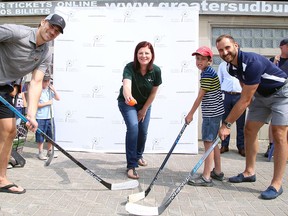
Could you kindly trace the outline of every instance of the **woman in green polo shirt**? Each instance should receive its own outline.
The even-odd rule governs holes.
[[[125,145],[126,145],[127,175],[130,178],[138,180],[139,176],[135,168],[139,166],[147,166],[147,161],[143,159],[143,154],[147,137],[149,122],[150,121],[151,105],[156,95],[159,86],[162,82],[161,71],[159,67],[153,64],[155,56],[152,44],[146,41],[142,41],[136,46],[134,54],[134,61],[127,64],[124,69],[122,84],[118,98],[118,107],[124,119],[127,128]],[[130,102],[136,99],[136,105]]]

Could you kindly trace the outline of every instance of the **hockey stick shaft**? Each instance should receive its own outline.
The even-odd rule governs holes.
[[[199,168],[214,149],[216,147],[220,140],[220,139],[217,135],[217,137],[213,142],[212,146],[206,151],[197,163],[189,174],[181,184],[172,192],[168,198],[161,206],[157,207],[152,207],[144,206],[129,202],[126,205],[126,209],[130,214],[139,215],[161,215],[179,193],[182,189],[188,182],[192,176],[196,173]]]
[[[157,181],[159,175],[162,171],[167,162],[176,146],[178,143],[188,124],[185,123],[182,128],[173,144],[170,149],[164,160],[161,165],[152,181],[149,186],[145,191],[146,192],[141,192],[137,194],[132,194],[129,196],[128,197],[128,201],[135,202],[146,197],[148,195],[156,181]]]
[[[54,108],[52,106],[53,102],[50,106],[50,118],[51,130],[52,138],[55,139],[54,126],[54,122],[52,110]],[[49,166],[52,161],[52,160],[54,157],[54,147],[53,144],[50,152],[50,155],[45,164],[45,166]],[[49,88],[49,97],[50,101],[52,99],[53,101],[52,92],[52,91],[50,87]]]
[[[41,130],[38,128],[37,127],[37,132],[41,134],[54,146],[60,151],[77,165],[90,175],[99,182],[107,188],[111,190],[116,189],[114,190],[120,189],[124,189],[137,187],[139,184],[139,182],[135,180],[134,181],[126,182],[129,184],[120,184],[122,183],[115,184],[115,187],[113,187],[114,185],[105,181],[98,176],[85,166],[77,160],[71,155],[61,147],[53,140]],[[28,119],[24,116],[14,107],[8,102],[0,95],[0,101],[5,105],[13,112],[19,117],[26,123],[28,122]],[[126,188],[121,188],[121,186],[125,187]],[[118,188],[117,186],[118,184]]]
[[[17,163],[18,164],[22,167],[24,167],[26,163],[26,161],[24,157],[19,153],[18,154],[17,150],[13,149],[12,148],[11,155],[15,160]]]
[[[196,173],[199,168],[210,154],[218,144],[220,142],[220,138],[217,136],[213,143],[210,147],[203,155],[197,163],[189,174],[186,178],[175,190],[169,197],[166,202],[162,205],[162,208],[159,208],[159,213],[161,214],[169,205],[174,199],[177,195],[188,182],[192,176]]]
[[[50,154],[45,164],[45,166],[49,166],[52,161],[54,157],[54,146],[53,144],[51,150],[47,150],[50,151]],[[51,120],[51,133],[53,138],[54,136],[54,131],[53,133],[54,129],[54,125],[53,127],[54,123],[53,118],[49,119]]]
[[[168,153],[165,158],[158,171],[153,180],[150,184],[148,188],[147,188],[145,192],[145,196],[147,196],[150,191],[151,191],[152,187],[158,178],[159,175],[163,169],[166,164],[172,153],[179,141],[184,131],[187,126],[187,124],[185,123],[182,128],[177,137]]]

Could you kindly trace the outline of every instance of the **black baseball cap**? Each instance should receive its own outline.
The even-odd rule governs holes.
[[[63,35],[63,31],[66,25],[64,18],[57,14],[51,14],[49,15],[44,19],[47,20],[50,24],[59,26],[60,27],[60,31]]]
[[[287,38],[285,39],[284,39],[281,41],[279,46],[282,46],[288,44],[288,38]]]

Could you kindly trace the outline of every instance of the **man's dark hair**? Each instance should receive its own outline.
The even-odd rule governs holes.
[[[216,40],[216,44],[222,40],[222,39],[226,38],[230,39],[231,42],[235,43],[235,40],[231,35],[227,34],[222,34],[224,35],[220,35]]]

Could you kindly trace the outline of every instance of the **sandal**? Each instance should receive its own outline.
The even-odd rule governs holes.
[[[21,191],[19,191],[11,190],[12,186],[13,187],[19,188],[18,187],[16,184],[12,183],[13,184],[9,184],[5,186],[1,187],[0,188],[0,192],[7,193],[18,194],[22,194],[26,192],[26,190],[24,189]]]
[[[139,176],[137,172],[134,167],[132,168],[127,169],[127,177],[133,179],[139,179]]]
[[[144,158],[140,158],[138,161],[138,165],[143,166],[147,166],[148,164],[148,163]]]

